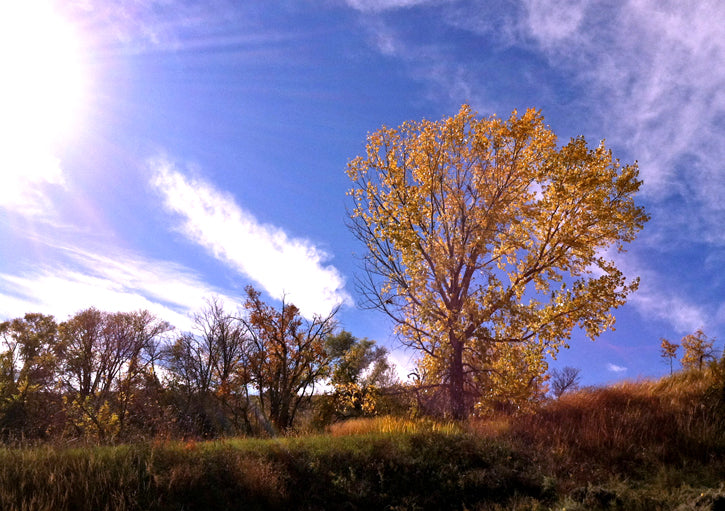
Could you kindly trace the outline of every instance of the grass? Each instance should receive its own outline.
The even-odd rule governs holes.
[[[444,422],[427,419],[410,419],[402,417],[382,416],[384,417],[366,418],[357,418],[334,424],[329,427],[329,431],[332,436],[346,436],[358,434],[383,433],[428,433],[432,432],[445,434],[460,433],[464,430],[460,425],[452,421],[448,421]]]
[[[543,498],[543,479],[527,458],[501,444],[481,440],[466,434],[428,432],[424,433],[374,433],[336,437],[318,436],[272,440],[235,440],[219,442],[147,444],[67,450],[48,448],[0,450],[0,510],[33,509],[116,510],[139,509],[443,509],[453,505],[458,508],[503,502],[522,495]]]
[[[549,403],[534,415],[489,417],[461,424],[390,417],[354,420],[332,426],[325,434],[269,439],[238,438],[212,442],[153,442],[107,447],[66,448],[49,446],[0,449],[0,510],[55,510],[338,509],[379,509],[402,510],[449,509],[483,510],[528,509],[725,510],[725,379],[714,370],[703,373],[683,373],[658,381],[631,382],[605,388],[583,390]]]

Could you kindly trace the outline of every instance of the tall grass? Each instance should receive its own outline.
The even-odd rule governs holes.
[[[474,509],[525,497],[542,498],[546,494],[545,479],[525,457],[503,445],[463,434],[427,432],[354,435],[334,437],[328,435],[264,440],[235,440],[226,442],[166,443],[67,450],[50,448],[8,449],[0,451],[0,510],[124,510],[291,509],[309,510],[336,509]]]
[[[83,510],[330,509],[501,509],[628,509],[725,509],[725,378],[715,368],[701,373],[683,373],[658,381],[631,382],[600,389],[584,389],[545,404],[535,415],[500,416],[460,423],[385,417],[354,420],[332,426],[327,434],[267,439],[235,439],[211,442],[153,442],[107,447],[62,448],[49,446],[0,449],[0,509],[12,511],[51,510]]]
[[[357,418],[334,424],[328,428],[331,436],[342,436],[368,434],[423,433],[438,433],[447,434],[460,433],[464,430],[461,425],[452,421],[439,421],[428,419],[412,419],[401,417],[384,416],[369,418]]]
[[[545,466],[545,470],[573,484],[580,484],[616,473],[628,478],[645,479],[660,473],[678,473],[680,482],[690,479],[713,484],[725,481],[725,397],[721,389],[723,382],[715,372],[682,373],[657,381],[628,382],[604,388],[587,389],[563,395],[559,400],[550,403],[535,414],[512,422],[507,437],[519,445],[528,445]]]

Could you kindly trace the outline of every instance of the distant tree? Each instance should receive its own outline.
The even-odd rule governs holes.
[[[678,344],[669,342],[666,338],[661,338],[661,348],[660,355],[669,365],[671,376],[673,373],[673,363],[677,355],[677,352],[679,348]]]
[[[681,362],[683,368],[690,369],[703,370],[705,363],[709,361],[714,361],[716,357],[716,353],[713,347],[714,339],[709,339],[700,328],[694,333],[683,337],[680,343],[684,351]]]
[[[555,368],[550,371],[551,383],[551,392],[557,399],[566,392],[575,390],[579,388],[580,378],[580,369],[568,366],[566,366],[560,371]]]
[[[649,218],[633,199],[641,184],[636,165],[622,166],[603,144],[592,150],[581,136],[560,147],[540,113],[532,109],[519,116],[515,111],[508,120],[479,118],[465,104],[457,115],[438,121],[407,122],[398,128],[385,127],[369,135],[365,155],[350,161],[347,172],[352,182],[351,230],[367,248],[364,258],[365,275],[358,281],[366,304],[390,315],[403,342],[419,350],[422,356],[419,373],[427,385],[437,384],[449,390],[448,413],[457,419],[467,416],[482,399],[526,400],[540,389],[539,381],[546,368],[546,356],[565,346],[574,327],[581,327],[592,340],[615,323],[610,311],[624,304],[629,293],[637,288],[637,280],[628,283],[614,262],[602,256],[610,246],[620,250],[631,241]]]
[[[0,431],[10,435],[37,438],[46,436],[55,416],[61,411],[54,394],[57,363],[57,325],[53,316],[36,313],[28,313],[23,317],[0,323]]]
[[[248,433],[252,430],[249,418],[249,389],[250,377],[248,365],[250,344],[245,327],[234,315],[227,312],[218,298],[214,297],[207,301],[206,306],[193,316],[193,331],[184,333],[166,350],[164,356],[169,374],[168,383],[177,395],[176,406],[182,429],[187,433],[203,436],[236,433]]]
[[[335,329],[334,317],[336,310],[325,316],[316,316],[309,320],[302,318],[297,307],[284,301],[278,311],[261,300],[261,294],[249,285],[246,289],[247,297],[243,307],[245,314],[243,320],[250,338],[249,367],[251,380],[258,393],[260,409],[277,431],[285,431],[291,428],[301,404],[308,402],[316,386],[329,374],[330,358],[325,349],[325,341]]]
[[[387,387],[391,387],[396,381],[394,370],[387,357],[389,353],[385,347],[377,346],[375,341],[357,338],[349,332],[343,330],[329,337],[326,341],[327,352],[332,361],[332,368],[330,382],[334,389],[332,396],[334,411],[338,418],[345,418],[376,414],[381,391]]]
[[[169,324],[158,320],[147,311],[107,313],[92,307],[77,313],[59,326],[60,375],[70,426],[78,435],[95,437],[103,441],[123,435],[130,404],[142,375],[146,368],[144,352],[153,340],[170,329]]]
[[[115,318],[117,342],[128,346],[126,352],[127,362],[123,364],[117,378],[114,406],[119,418],[119,431],[122,436],[128,434],[133,426],[135,434],[146,436],[154,433],[148,428],[155,428],[162,419],[163,411],[160,407],[160,396],[163,392],[156,368],[161,346],[173,328],[168,322],[161,320],[147,310],[140,310],[135,312],[111,314],[111,318]]]

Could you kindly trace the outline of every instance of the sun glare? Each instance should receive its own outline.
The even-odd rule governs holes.
[[[21,200],[27,186],[41,182],[62,183],[62,175],[56,155],[62,144],[67,143],[78,126],[85,83],[78,36],[71,23],[60,15],[48,0],[1,0],[0,5],[0,67],[2,74],[0,81],[0,206]]]

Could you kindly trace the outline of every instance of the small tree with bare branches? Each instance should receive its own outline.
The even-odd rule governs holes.
[[[558,399],[563,394],[568,391],[572,391],[578,389],[580,381],[580,369],[568,366],[566,366],[560,371],[555,368],[550,371],[551,383],[551,393]]]

